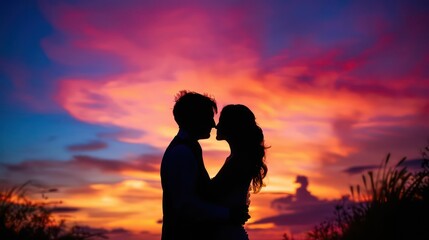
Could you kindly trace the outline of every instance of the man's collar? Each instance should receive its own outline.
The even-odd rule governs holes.
[[[188,131],[187,133],[187,131],[183,129],[179,129],[179,133],[178,131],[177,136],[181,139],[189,139],[189,140],[193,139],[189,133]]]
[[[188,131],[181,129],[179,129],[179,131],[176,136],[178,138],[182,140],[198,144],[199,145],[198,139],[195,139],[191,134],[190,135]]]

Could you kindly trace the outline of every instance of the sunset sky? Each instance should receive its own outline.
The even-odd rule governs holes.
[[[421,150],[429,141],[429,1],[346,1],[303,1],[273,0],[219,1],[61,0],[21,1],[2,1],[0,11],[0,109],[1,113],[0,142],[0,183],[2,187],[20,184],[30,180],[44,187],[58,189],[48,195],[51,200],[63,200],[58,213],[69,221],[95,228],[105,229],[113,239],[159,239],[162,214],[159,170],[162,154],[177,130],[172,114],[175,93],[184,89],[210,94],[216,98],[220,110],[225,104],[238,103],[246,105],[254,112],[266,138],[268,174],[265,189],[251,197],[251,220],[245,225],[252,240],[280,239],[283,232],[299,234],[329,215],[336,202],[349,191],[349,186],[360,182],[360,175],[378,165],[390,151],[394,162],[407,155],[411,167],[418,165]],[[206,166],[211,176],[215,175],[228,155],[228,145],[215,141],[213,129],[211,139],[201,141]],[[299,199],[284,200],[300,186],[295,180],[298,175],[306,176],[310,183],[308,189],[316,199],[302,204]],[[284,204],[279,209],[274,203]]]

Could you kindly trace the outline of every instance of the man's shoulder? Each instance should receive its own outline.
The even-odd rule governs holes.
[[[165,163],[173,162],[177,164],[181,164],[177,160],[185,161],[189,159],[190,160],[194,158],[194,155],[191,148],[187,145],[183,143],[177,143],[179,144],[170,145],[166,150],[163,157],[162,161],[165,165]]]
[[[189,146],[184,143],[177,143],[179,144],[170,145],[166,150],[163,156],[168,155],[174,154],[175,156],[176,154],[180,155],[184,154],[188,154],[192,155],[192,150]]]

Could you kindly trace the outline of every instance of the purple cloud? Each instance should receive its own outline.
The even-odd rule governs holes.
[[[301,184],[296,190],[295,194],[288,194],[284,197],[274,199],[271,203],[271,207],[279,212],[278,215],[262,218],[251,224],[255,225],[260,224],[272,223],[278,226],[287,226],[295,233],[300,233],[304,229],[308,230],[312,226],[332,216],[336,206],[342,201],[348,201],[347,196],[342,199],[327,201],[329,200],[321,200],[310,193],[307,189],[309,182],[307,177],[305,176],[298,175],[295,182]]]
[[[72,160],[70,160],[69,164],[77,167],[81,169],[96,169],[101,171],[102,172],[120,172],[121,170],[128,169],[132,167],[130,163],[129,162],[112,159],[106,159],[100,158],[84,155],[75,155]]]
[[[123,170],[136,170],[152,172],[158,171],[162,155],[144,154],[133,160],[123,160],[99,158],[86,155],[76,155],[70,161],[47,160],[29,160],[18,163],[0,163],[0,167],[12,172],[24,172],[29,173],[36,172],[40,169],[56,169],[77,168],[85,170],[86,169],[96,169],[105,172],[119,172]]]
[[[109,233],[112,234],[119,234],[130,233],[130,231],[124,228],[113,228],[115,229],[111,229]]]
[[[21,184],[23,180],[33,180],[42,184],[49,184],[54,183],[58,186],[78,186],[85,185],[89,183],[110,183],[119,181],[123,179],[121,171],[140,171],[154,173],[159,172],[159,167],[162,155],[143,154],[136,158],[124,160],[99,158],[86,155],[77,155],[68,161],[50,160],[28,160],[18,163],[0,163],[0,171],[3,173],[1,179],[8,179],[8,182]]]
[[[296,211],[292,213],[285,213],[261,219],[254,222],[253,224],[257,224],[272,223],[276,225],[283,226],[289,226],[293,229],[293,225],[314,225],[332,216],[336,205],[341,201],[319,201],[312,204],[305,205],[299,206],[291,206],[290,209]]]
[[[106,139],[115,139],[115,140],[123,138],[130,139],[137,139],[143,136],[144,134],[145,133],[140,130],[122,129],[124,130],[116,131],[118,132],[101,133],[97,134],[98,137]]]
[[[364,172],[378,168],[380,166],[374,165],[367,165],[363,166],[357,166],[348,168],[342,171],[344,172],[351,175],[355,174],[359,174]]]
[[[76,212],[81,210],[80,208],[72,207],[55,207],[50,210],[54,213],[61,213],[59,214],[66,213],[71,213]]]
[[[372,170],[378,169],[381,166],[379,165],[366,165],[364,166],[354,166],[343,170],[343,172],[348,174],[350,175],[359,174]],[[425,161],[424,159],[413,159],[409,160],[405,160],[399,167],[399,168],[406,167],[412,169],[410,170],[415,170],[420,169],[423,165]],[[397,164],[396,162],[393,164]]]
[[[68,150],[73,152],[76,151],[92,151],[104,149],[108,147],[107,143],[99,141],[93,141],[89,142],[81,144],[76,144],[68,146],[67,147]]]

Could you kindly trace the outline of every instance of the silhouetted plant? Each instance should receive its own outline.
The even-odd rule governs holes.
[[[426,229],[429,224],[429,168],[428,159],[429,147],[426,147],[423,152],[422,168],[416,172],[409,171],[403,164],[406,160],[406,158],[401,159],[394,167],[389,167],[390,155],[389,153],[375,174],[371,171],[362,176],[363,185],[351,186],[352,203],[347,203],[339,204],[334,211],[335,215],[334,219],[323,222],[314,228],[308,235],[310,239],[325,240],[388,239],[429,239],[429,231]]]
[[[13,187],[8,190],[0,190],[0,239],[9,240],[86,240],[100,238],[107,238],[102,233],[89,231],[88,229],[77,226],[67,227],[64,220],[56,220],[52,214],[52,209],[48,206],[53,203],[45,202],[37,202],[29,200],[26,196],[27,192],[26,191],[30,181],[18,187]],[[43,194],[44,199],[46,200],[46,198]]]

